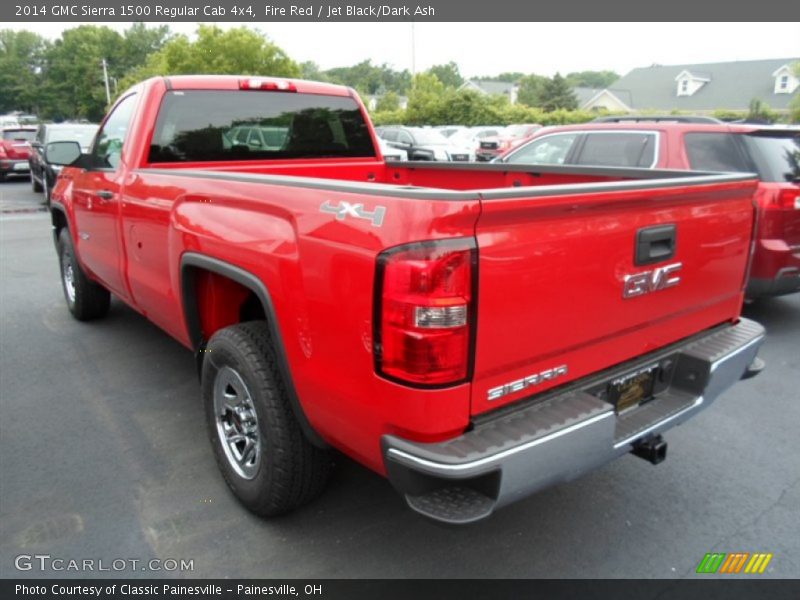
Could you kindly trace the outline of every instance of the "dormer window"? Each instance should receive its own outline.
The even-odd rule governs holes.
[[[676,96],[692,96],[707,83],[710,81],[710,76],[705,74],[694,73],[684,70],[675,79],[677,85]]]
[[[774,87],[774,94],[793,94],[800,85],[800,80],[790,64],[786,64],[781,67],[771,74],[775,78]]]

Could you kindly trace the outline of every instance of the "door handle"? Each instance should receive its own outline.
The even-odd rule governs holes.
[[[636,238],[635,265],[645,265],[668,260],[674,257],[676,250],[676,224],[650,227],[638,230]]]
[[[114,194],[112,191],[108,190],[99,190],[101,191],[96,192],[96,196],[102,200],[105,201],[105,200],[109,200],[113,198]]]

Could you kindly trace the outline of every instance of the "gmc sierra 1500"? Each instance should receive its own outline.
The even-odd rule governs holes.
[[[276,515],[306,503],[323,489],[329,470],[331,446],[389,478],[414,510],[438,520],[460,523],[481,519],[498,507],[631,451],[658,463],[667,449],[659,434],[709,406],[726,387],[758,370],[763,327],[740,317],[754,228],[755,175],[631,169],[383,162],[364,106],[351,89],[327,84],[252,77],[185,76],[150,79],[123,93],[105,119],[88,155],[67,141],[47,145],[48,161],[65,165],[52,194],[52,219],[67,306],[81,321],[105,315],[112,292],[196,353],[210,437],[222,475],[241,502],[257,514]]]

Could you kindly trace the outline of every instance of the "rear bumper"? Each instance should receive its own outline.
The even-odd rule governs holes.
[[[800,246],[789,246],[785,240],[759,240],[754,253],[750,279],[747,284],[746,295],[751,298],[762,296],[775,296],[800,291]]]
[[[0,172],[11,175],[15,174],[24,175],[28,175],[30,171],[30,167],[28,159],[15,159],[9,158],[0,160]]]
[[[681,423],[707,407],[725,390],[748,373],[766,333],[761,325],[743,318],[738,324],[715,329],[707,334],[580,382],[567,391],[477,425],[470,431],[452,440],[434,444],[412,442],[388,435],[382,439],[385,464],[390,481],[403,494],[412,509],[436,520],[452,523],[468,523],[489,516],[494,510],[550,485],[572,479],[630,451],[637,442],[659,434]],[[654,364],[660,365],[660,385],[654,399],[620,414],[602,396],[610,380]]]
[[[794,268],[788,268],[779,272],[774,279],[751,278],[748,282],[746,295],[751,298],[766,296],[776,296],[788,294],[796,292],[800,292],[800,269]]]

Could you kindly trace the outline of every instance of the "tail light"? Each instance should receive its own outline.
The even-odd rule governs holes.
[[[276,80],[266,80],[258,78],[249,78],[239,80],[239,88],[242,90],[257,90],[272,91],[297,92],[296,86],[292,83],[288,81]]]
[[[779,191],[778,198],[778,203],[782,209],[800,209],[800,188],[784,188]]]
[[[2,144],[0,144],[0,158],[6,158],[7,156],[6,150]]]
[[[467,380],[471,373],[472,350],[475,327],[475,306],[477,283],[477,254],[474,239],[460,239],[416,243],[387,250],[378,256],[376,279],[374,333],[374,350],[377,372],[386,378],[420,386],[436,386],[453,385]]]

